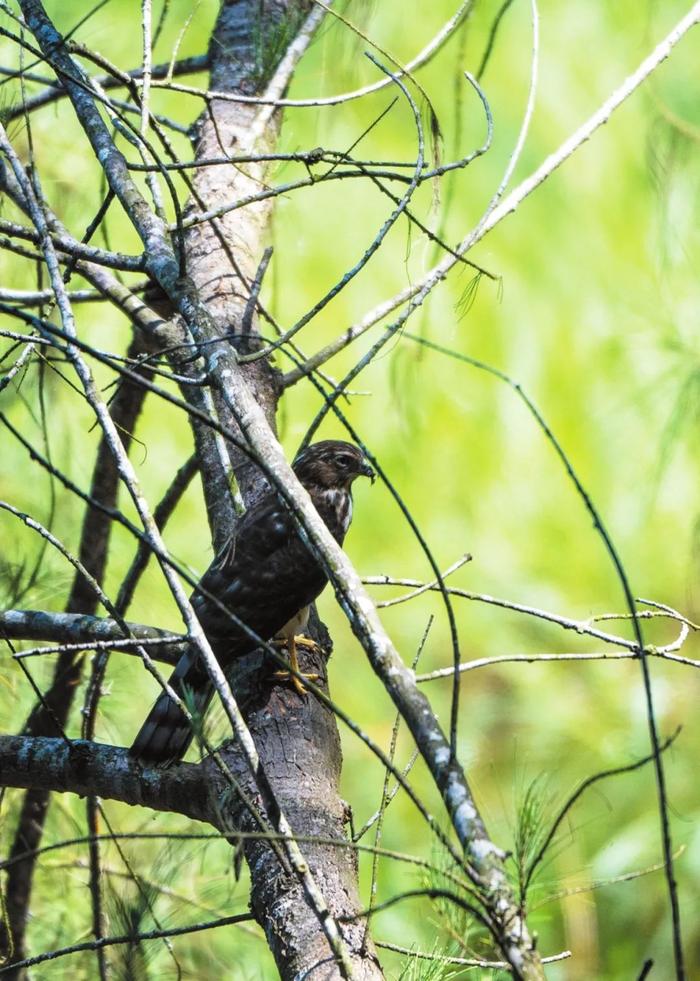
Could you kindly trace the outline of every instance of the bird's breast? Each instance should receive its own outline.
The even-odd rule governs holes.
[[[321,506],[320,511],[326,523],[334,536],[342,541],[350,525],[352,519],[353,505],[352,498],[349,492],[343,489],[325,489],[321,495]]]

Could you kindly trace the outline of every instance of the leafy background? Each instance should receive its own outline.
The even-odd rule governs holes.
[[[475,249],[472,257],[499,278],[473,284],[470,269],[455,272],[412,318],[409,330],[504,370],[534,398],[609,525],[637,595],[668,603],[698,620],[698,422],[700,410],[698,172],[697,32],[585,147]],[[353,384],[360,391],[344,409],[391,476],[444,568],[468,550],[474,559],[454,576],[453,584],[582,619],[624,609],[620,586],[583,505],[533,420],[506,384],[400,337]],[[640,669],[633,661],[507,665],[471,671],[462,680],[460,751],[490,832],[506,849],[512,847],[524,801],[534,781],[540,830],[583,777],[646,756],[649,747]],[[670,917],[662,872],[614,884],[615,877],[656,866],[661,856],[653,772],[649,767],[596,786],[572,810],[536,882],[532,920],[545,954],[570,947],[575,957],[547,970],[551,979],[630,978],[653,956],[656,977],[670,976]],[[533,124],[514,181],[525,176],[604,100],[686,9],[684,3],[557,4],[546,0],[541,5],[539,84]],[[281,323],[289,326],[359,258],[391,208],[370,182],[354,180],[321,185],[279,198],[272,235],[275,251],[265,295]],[[437,200],[426,187],[414,199],[415,210],[452,243],[474,225],[501,179],[522,118],[530,76],[530,5],[516,1],[506,17],[483,82],[496,121],[493,149],[470,168],[442,179]],[[700,964],[697,883],[700,872],[697,674],[691,667],[653,661],[652,670],[660,731],[683,730],[665,757],[688,964]],[[153,892],[161,924],[181,924],[247,906],[247,879],[234,882],[225,843],[125,843],[124,850],[141,874],[162,886]],[[484,115],[461,73],[479,64],[497,4],[484,2],[420,77],[442,125],[444,159],[462,156],[484,139]],[[65,224],[80,235],[100,200],[97,168],[66,104],[33,116],[33,132],[45,193]],[[311,353],[435,262],[435,249],[401,221],[365,271],[302,333],[302,347]],[[361,573],[430,578],[429,566],[386,489],[359,486],[348,550]],[[86,851],[74,848],[47,854],[38,877],[29,948],[39,951],[89,936]],[[596,650],[590,642],[533,619],[458,599],[456,604],[463,659],[514,653]],[[331,669],[331,692],[376,741],[388,746],[394,713],[328,591],[319,604],[336,643]],[[218,930],[172,941],[185,977],[273,978],[275,967],[258,930]],[[350,90],[377,78],[361,40],[329,21],[296,72],[290,95],[301,98]],[[343,10],[364,32],[402,61],[412,57],[456,9],[455,1],[355,3]],[[349,148],[394,97],[387,91],[339,107],[288,110],[279,149]],[[75,481],[87,487],[97,438],[83,402],[55,373],[45,371],[50,452]],[[134,460],[152,503],[190,451],[190,430],[174,409],[152,399],[138,425]],[[154,688],[132,659],[112,657],[97,738],[123,744],[133,738]],[[405,659],[412,660],[431,614],[436,615],[419,664],[423,672],[450,664],[448,624],[439,600],[424,597],[382,615]],[[140,62],[139,4],[111,0],[76,35],[125,69]],[[447,949],[450,939],[439,909],[412,899],[376,917],[374,935],[424,950]],[[49,483],[5,431],[0,466],[1,496],[44,521],[49,515]],[[359,826],[378,806],[383,774],[373,757],[345,731],[343,788]],[[166,533],[176,557],[202,571],[210,560],[201,493],[193,486]],[[413,159],[417,140],[409,108],[400,100],[355,151],[368,159]],[[174,0],[155,60],[166,60],[189,12],[181,56],[204,51],[217,5]],[[400,794],[388,810],[383,845],[440,861],[417,814]],[[291,456],[320,403],[311,385],[299,384],[284,397],[278,425]],[[0,685],[1,730],[17,731],[32,702],[28,686],[6,651]],[[0,521],[5,591],[18,564],[30,569],[40,546],[30,532],[5,513]],[[149,571],[128,616],[178,629],[178,617],[154,568]],[[70,569],[51,551],[24,606],[62,609],[70,583]],[[104,348],[123,348],[128,334],[115,313],[97,304],[78,309],[81,334]],[[36,373],[2,395],[2,409],[39,440]],[[109,847],[111,929],[117,934],[138,901],[115,849]],[[186,821],[106,803],[113,825],[123,830],[185,830]],[[80,834],[83,803],[56,797],[46,841]],[[79,503],[57,487],[54,532],[75,549],[82,515]],[[379,866],[379,899],[422,882],[414,867],[389,861]],[[106,588],[114,594],[133,553],[129,538],[117,528]],[[90,954],[38,968],[35,978],[93,977]],[[200,111],[196,101],[157,92],[153,106],[188,123]],[[114,245],[136,252],[136,238],[114,206],[107,221]],[[153,976],[175,976],[175,965],[162,943],[145,948]],[[85,14],[84,5],[73,0],[46,6],[64,31]],[[328,365],[339,379],[379,334],[377,329]],[[2,285],[32,288],[33,275],[3,254]],[[0,832],[9,841],[18,790],[3,798]],[[449,715],[449,681],[440,681],[429,692],[444,721]],[[420,763],[412,776],[432,810],[441,808]],[[656,623],[644,627],[647,639],[666,644],[674,627]],[[390,978],[405,970],[401,956],[382,953]],[[49,679],[51,667],[36,660],[31,667],[39,684]],[[4,107],[20,98],[13,82],[0,89]],[[297,174],[286,164],[271,179],[282,183]],[[405,764],[412,747],[400,737],[397,760]],[[363,858],[360,875],[366,897],[371,867]],[[26,147],[24,127],[15,123],[11,137]],[[699,643],[691,637],[683,653],[698,658]],[[343,435],[338,423],[327,422],[322,435]]]

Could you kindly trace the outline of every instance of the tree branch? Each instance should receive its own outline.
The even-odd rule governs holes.
[[[147,625],[127,621],[127,626],[134,639],[125,638],[124,629],[116,620],[84,614],[54,612],[31,610],[8,610],[0,614],[0,636],[13,640],[27,640],[46,641],[57,646],[46,649],[47,653],[68,645],[71,651],[84,651],[99,648],[119,649],[132,654],[139,654],[133,648],[136,641],[158,641],[157,645],[153,645],[153,659],[174,665],[187,646],[187,640],[166,630]],[[21,652],[18,657],[26,656],[27,652]],[[36,648],[38,653],[45,648]]]
[[[59,738],[20,736],[0,736],[0,769],[3,786],[37,790],[74,793],[81,796],[94,795],[132,805],[147,806],[159,811],[169,811],[210,823],[215,810],[209,771],[200,765],[181,763],[166,769],[146,768],[130,757],[126,749],[79,740],[68,743]]]

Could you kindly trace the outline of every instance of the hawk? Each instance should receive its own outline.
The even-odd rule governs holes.
[[[240,520],[235,535],[205,573],[199,584],[204,592],[195,591],[191,603],[221,667],[226,670],[235,658],[248,654],[259,645],[225,613],[227,609],[262,639],[283,638],[288,643],[290,666],[298,671],[296,644],[312,642],[296,635],[306,626],[309,605],[320,595],[328,578],[288,509],[271,489]],[[341,546],[352,519],[353,504],[351,488],[354,481],[361,474],[374,480],[374,472],[357,446],[343,441],[327,440],[310,445],[294,460],[293,469],[334,538]],[[181,759],[193,738],[192,726],[176,703],[164,691],[155,703],[134,742],[129,754],[143,762],[163,765]],[[202,715],[213,695],[214,688],[202,660],[193,649],[183,654],[168,682],[195,714]],[[207,597],[207,593],[216,598],[225,609]],[[304,686],[292,676],[300,693]]]

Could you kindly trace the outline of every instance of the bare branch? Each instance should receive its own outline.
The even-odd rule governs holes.
[[[204,769],[199,765],[181,763],[166,770],[154,768],[145,769],[130,757],[126,749],[76,739],[69,744],[59,738],[19,736],[0,736],[0,765],[4,786],[99,796],[106,799],[178,813],[197,820],[210,822],[216,813],[216,792],[212,793],[208,776],[204,779]]]
[[[140,642],[155,641],[161,649],[153,656],[168,663],[174,663],[182,652],[187,640],[158,628],[127,621],[127,627],[131,637],[124,638],[124,630],[118,621],[85,614],[52,612],[29,610],[8,610],[0,614],[0,634],[14,640],[39,640],[52,642],[55,646],[51,650],[71,649],[76,651],[95,649],[93,645],[111,649],[128,649]],[[163,650],[162,645],[166,643],[173,646],[169,651]],[[23,652],[19,657],[26,656],[28,652]],[[47,651],[46,647],[36,649]]]

